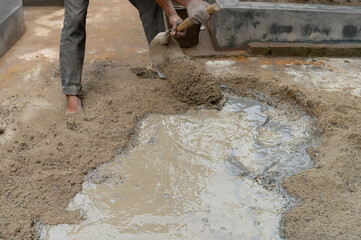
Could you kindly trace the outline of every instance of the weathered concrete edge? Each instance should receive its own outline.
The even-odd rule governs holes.
[[[270,43],[256,42],[252,42],[248,44],[249,48],[249,52],[253,55],[283,56],[316,57],[361,57],[361,44],[322,44],[300,43]]]
[[[303,16],[309,16],[309,14],[320,17],[317,13],[330,15],[335,14],[339,17],[347,13],[347,18],[344,23],[351,22],[355,23],[361,14],[361,7],[354,8],[342,6],[334,6],[330,7],[323,5],[308,5],[308,8],[303,8],[306,4],[288,4],[270,3],[265,7],[263,2],[254,7],[255,3],[235,3],[231,2],[237,7],[234,10],[227,5],[207,24],[211,40],[213,45],[216,50],[227,50],[246,49],[249,42],[264,42],[301,43],[303,42],[313,44],[332,44],[355,43],[361,43],[361,24],[356,31],[355,36],[343,38],[341,35],[349,32],[351,26],[345,25],[343,30],[338,27],[336,18],[332,19],[333,23],[335,20],[336,28],[332,27],[333,30],[329,36],[329,28],[318,28],[318,25],[311,22],[304,26],[292,25],[288,24],[287,19],[287,15],[294,13],[298,16],[295,21],[302,21]],[[244,26],[239,32],[234,34],[228,33],[227,28],[231,29],[234,24],[230,25],[224,12],[243,12],[245,16],[252,14],[247,10],[254,11],[255,15],[263,13],[272,12],[268,17],[278,11],[282,16],[279,21],[270,26],[266,23],[259,25],[260,29],[253,29],[260,23],[259,19],[249,22],[250,21],[243,22]],[[305,31],[306,26],[310,27],[309,39],[301,34]],[[276,35],[272,32],[277,27],[279,27],[280,34]],[[215,2],[220,3],[227,0],[207,0],[211,3]],[[228,43],[232,39],[238,43],[229,44]],[[287,27],[293,29],[294,31],[287,32]],[[218,36],[229,36],[222,40]],[[246,37],[249,30],[251,30],[250,37]],[[335,26],[329,22],[328,26]],[[265,34],[259,37],[260,32]],[[285,30],[283,35],[280,30]],[[262,29],[267,27],[267,30]],[[268,28],[271,32],[268,32]],[[281,5],[284,7],[279,7]]]
[[[21,1],[19,1],[19,3],[15,11],[12,12],[7,19],[0,23],[0,57],[4,56],[10,49],[21,37],[25,32],[26,30],[24,16],[23,7]]]
[[[230,9],[235,8],[247,10],[251,9],[258,10],[256,9],[279,10],[302,11],[319,12],[352,13],[361,13],[361,7],[355,6],[331,5],[316,4],[290,3],[286,3],[264,2],[239,2],[235,3],[228,0],[217,0],[217,4],[218,3],[222,9]],[[208,2],[213,2],[216,0],[208,0]]]

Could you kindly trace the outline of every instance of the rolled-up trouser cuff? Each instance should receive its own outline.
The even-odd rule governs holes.
[[[81,86],[63,86],[62,89],[64,94],[67,95],[79,95],[81,91]]]

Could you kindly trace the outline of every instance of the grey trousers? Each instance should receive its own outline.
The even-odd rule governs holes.
[[[63,93],[67,95],[79,95],[81,88],[81,80],[85,53],[86,31],[86,19],[89,0],[65,0],[64,6],[65,4],[64,24],[61,36],[60,51],[60,68],[62,87]],[[150,43],[159,32],[165,31],[165,26],[163,16],[163,12],[159,5],[153,0],[128,0],[138,9],[148,43]]]

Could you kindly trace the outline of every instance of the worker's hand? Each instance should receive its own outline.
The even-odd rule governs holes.
[[[200,24],[208,21],[209,20],[211,16],[207,13],[206,9],[209,5],[208,3],[201,0],[189,0],[186,6],[189,18],[190,18],[190,20],[197,24]]]
[[[178,24],[179,24],[183,21],[182,20],[177,14],[175,14],[169,17],[169,23],[172,25],[171,36],[184,36],[185,34],[185,32],[177,32],[177,28]]]

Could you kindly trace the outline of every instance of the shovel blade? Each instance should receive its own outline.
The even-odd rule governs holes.
[[[166,77],[165,76],[156,64],[154,64],[154,66],[156,70],[158,75],[161,79],[165,79]]]
[[[179,45],[176,40],[171,37],[168,32],[163,32],[156,35],[156,36],[151,43],[149,49],[150,59],[151,57],[152,62],[156,64],[156,65],[160,65],[166,61],[185,57]]]

